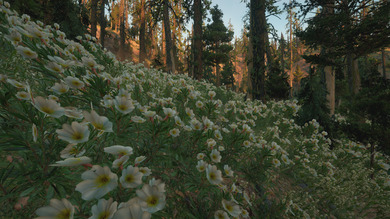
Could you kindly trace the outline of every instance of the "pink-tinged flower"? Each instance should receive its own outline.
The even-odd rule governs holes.
[[[87,200],[91,200],[94,198],[98,199],[100,198],[117,187],[117,182],[118,178],[116,174],[112,173],[108,166],[102,167],[98,165],[94,165],[91,170],[87,171],[82,174],[82,179],[84,180],[77,185],[75,190],[82,193],[82,199]]]

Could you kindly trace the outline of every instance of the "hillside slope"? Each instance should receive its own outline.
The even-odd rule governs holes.
[[[379,153],[371,154],[368,146],[342,139],[332,142],[316,120],[299,127],[293,120],[299,109],[296,101],[267,102],[243,101],[243,96],[203,81],[196,81],[184,75],[173,75],[131,63],[119,62],[111,52],[105,52],[86,35],[79,37],[79,42],[69,41],[57,26],[45,26],[40,22],[30,21],[27,15],[21,16],[9,9],[9,4],[0,2],[0,84],[0,122],[1,178],[0,217],[22,218],[27,215],[72,218],[82,218],[105,215],[109,218],[234,218],[299,218],[324,217],[341,218],[372,217],[383,218],[390,217],[388,198],[390,194],[389,158]],[[336,149],[329,150],[331,143]]]

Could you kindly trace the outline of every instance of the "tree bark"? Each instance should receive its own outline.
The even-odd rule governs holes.
[[[141,0],[140,11],[141,9],[140,16],[140,32],[139,39],[140,45],[139,58],[139,62],[142,63],[145,61],[146,55],[146,35],[146,28],[145,9],[145,0]]]
[[[347,54],[347,74],[348,78],[349,88],[351,94],[356,94],[359,92],[361,83],[360,78],[359,70],[358,67],[358,63],[355,55],[351,53],[349,54]]]
[[[383,78],[386,79],[386,59],[385,48],[382,48],[381,52],[382,58],[382,68]]]
[[[194,6],[193,4],[194,10],[194,58],[194,62],[193,64],[194,68],[193,77],[199,80],[202,78],[202,68],[203,70],[202,63],[202,53],[203,49],[202,40],[203,36],[202,23],[202,1],[200,0],[194,0]]]
[[[107,0],[101,0],[101,6],[100,23],[101,27],[100,34],[100,41],[103,48],[104,48],[105,44],[104,43],[106,31],[105,32],[106,27],[107,23],[106,25],[105,10],[105,5],[107,4]]]
[[[253,54],[252,58],[253,62],[253,68],[250,73],[252,89],[252,98],[265,101],[265,61],[264,57],[266,48],[265,37],[267,33],[266,29],[265,6],[265,0],[250,0],[250,31],[252,46]]]
[[[335,75],[332,67],[330,66],[325,66],[323,72],[324,70],[326,85],[327,93],[326,97],[328,102],[328,106],[330,110],[330,115],[333,115],[335,111]]]
[[[174,73],[175,73],[175,68],[173,55],[172,46],[172,38],[170,25],[169,14],[169,0],[164,0],[163,11],[163,17],[165,37],[166,57],[167,72]]]
[[[90,14],[91,18],[91,35],[94,37],[96,37],[97,27],[97,6],[98,0],[92,0],[91,3],[91,16]]]

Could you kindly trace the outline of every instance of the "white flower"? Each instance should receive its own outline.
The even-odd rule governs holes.
[[[143,190],[137,190],[136,193],[139,199],[139,205],[140,203],[142,209],[150,213],[154,213],[164,208],[166,203],[165,198],[166,198],[164,193],[160,192],[159,188],[156,186],[150,186],[149,184],[145,184],[142,189]]]
[[[135,162],[135,164],[139,164],[145,160],[147,158],[144,156],[138,156],[140,157],[136,157]]]
[[[205,171],[206,168],[208,164],[204,161],[203,160],[199,160],[196,167],[199,172],[201,172]]]
[[[198,108],[202,108],[204,105],[201,101],[197,101],[196,104],[197,109]]]
[[[226,164],[224,166],[224,171],[227,176],[233,177],[233,172],[231,168]]]
[[[83,57],[81,58],[83,63],[86,67],[92,68],[95,68],[97,64],[92,58],[87,57]]]
[[[91,170],[89,170],[83,173],[82,176],[83,181],[78,184],[77,185],[75,190],[82,193],[82,199],[87,200],[91,200],[94,198],[98,199],[100,198],[112,190],[117,187],[117,182],[118,178],[116,174],[112,173],[110,169],[107,166],[103,167],[96,165],[94,165]]]
[[[113,162],[112,168],[118,168],[128,161],[129,157],[130,156],[124,155],[126,156],[123,156],[117,159]]]
[[[220,170],[219,171],[215,165],[211,165],[209,164],[206,169],[206,176],[208,180],[210,183],[215,185],[217,184],[221,184],[223,180],[222,178],[222,174]]]
[[[120,181],[121,185],[125,188],[135,188],[140,185],[142,184],[142,179],[143,173],[140,172],[138,167],[128,166],[127,168],[122,171],[122,176],[120,177]]]
[[[163,108],[164,113],[167,117],[171,118],[169,117],[172,117],[176,115],[176,111],[170,108]]]
[[[133,154],[133,150],[132,147],[128,146],[127,146],[116,145],[112,146],[104,148],[104,152],[115,155],[119,156],[119,155],[123,156],[125,155],[129,155]]]
[[[66,199],[62,199],[61,201],[57,199],[51,199],[50,201],[50,205],[37,209],[35,213],[39,216],[41,216],[37,218],[48,219],[53,219],[57,218],[62,219],[73,219],[74,211],[74,206]]]
[[[151,214],[149,212],[145,211],[143,211],[141,207],[138,203],[134,203],[127,207],[123,207],[119,209],[118,209],[113,218],[114,219],[149,219],[151,218]]]
[[[91,159],[89,157],[84,156],[75,158],[74,157],[66,158],[65,160],[61,161],[57,161],[56,164],[52,164],[49,166],[78,166],[83,164],[87,164],[91,162]]]
[[[38,130],[35,124],[32,125],[32,129],[33,141],[36,142],[37,142],[38,132]]]
[[[124,114],[127,114],[134,110],[135,108],[133,104],[132,100],[128,99],[124,97],[116,97],[114,101],[115,107],[117,110]]]
[[[15,96],[19,99],[26,100],[30,100],[30,96],[28,92],[22,91],[18,91],[20,92],[17,92]]]
[[[156,114],[156,112],[154,111],[146,111],[142,113],[144,114],[143,115],[146,117],[151,118],[155,116]]]
[[[146,120],[139,116],[132,116],[131,118],[131,122],[132,121],[136,123],[139,123],[140,124],[145,122]]]
[[[230,215],[234,217],[238,217],[241,213],[241,211],[239,205],[236,204],[232,201],[228,201],[224,199],[223,198],[222,203],[223,207]]]
[[[390,169],[390,165],[383,162],[383,161],[379,161],[381,162],[378,162],[378,165],[382,168],[387,171],[388,170]]]
[[[219,140],[222,140],[223,138],[221,132],[218,130],[217,129],[214,133],[215,138]]]
[[[38,57],[37,53],[31,50],[30,48],[21,46],[17,46],[16,48],[17,52],[25,58],[32,59],[36,59]]]
[[[165,183],[163,183],[160,179],[156,180],[155,178],[151,178],[153,179],[149,180],[149,185],[152,186],[156,186],[160,192],[165,192]]]
[[[43,97],[38,96],[37,98],[36,96],[34,103],[34,107],[36,108],[43,113],[52,117],[58,118],[65,114],[65,109],[61,107],[60,106],[58,103],[52,100],[48,100],[43,98]]]
[[[59,74],[64,72],[64,70],[61,65],[60,65],[55,62],[52,62],[48,63],[45,67],[49,70],[55,73],[58,73]]]
[[[279,160],[275,158],[275,159],[272,160],[272,162],[275,167],[279,167],[281,163],[280,162]]]
[[[57,129],[56,131],[58,135],[59,138],[70,143],[82,143],[88,141],[89,136],[90,132],[88,129],[88,126],[81,124],[77,122],[72,122],[72,124],[71,125],[67,124],[63,124],[62,129]]]
[[[212,148],[213,147],[216,145],[216,141],[214,139],[210,138],[211,139],[207,139],[206,144],[207,142],[208,147]]]
[[[216,163],[219,163],[220,162],[222,157],[221,156],[219,151],[215,149],[213,149],[210,155],[211,160]]]
[[[82,111],[74,107],[65,107],[65,115],[70,118],[78,119],[82,119],[83,117]]]
[[[216,219],[229,219],[229,218],[228,214],[224,211],[223,210],[219,210],[215,212],[214,217]]]
[[[71,143],[73,144],[68,144],[65,149],[63,149],[60,153],[60,157],[65,159],[66,158],[75,157],[79,157],[83,155],[86,151],[85,149],[81,150],[77,148],[75,143]]]
[[[152,174],[151,169],[150,169],[147,167],[140,167],[139,170],[144,176],[148,176]]]
[[[110,200],[100,199],[99,201],[96,205],[92,206],[92,216],[88,218],[90,219],[109,219],[113,217],[117,209],[118,203],[119,202],[113,202],[112,198],[108,199]]]
[[[197,159],[204,159],[205,155],[204,153],[198,153],[197,155]]]
[[[172,128],[169,132],[169,133],[172,137],[176,137],[180,135],[180,133],[179,129],[175,128],[173,130]]]
[[[101,116],[100,116],[93,110],[92,109],[90,114],[86,110],[83,114],[85,119],[90,123],[97,129],[106,132],[113,132],[112,127],[113,123],[109,121],[107,117]]]
[[[25,89],[27,86],[24,84],[15,80],[11,79],[7,79],[7,82],[14,86],[15,87],[21,89]]]
[[[78,78],[74,78],[74,77],[69,76],[64,79],[64,80],[66,84],[70,87],[74,89],[79,89],[83,88],[85,84],[80,80]]]
[[[212,100],[216,95],[216,92],[214,91],[210,91],[209,90],[208,95]]]

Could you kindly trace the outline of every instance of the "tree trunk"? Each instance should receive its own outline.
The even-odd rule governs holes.
[[[281,34],[281,39],[280,48],[281,52],[280,50],[281,56],[281,64],[282,70],[284,73],[285,69],[285,62],[284,60],[285,46],[283,34]]]
[[[91,35],[94,37],[96,37],[97,27],[97,6],[98,0],[92,0],[91,3],[91,16],[90,14],[91,20],[90,18],[91,24]]]
[[[267,32],[266,29],[265,4],[265,0],[250,0],[250,25],[251,37],[253,53],[252,60],[253,58],[253,68],[250,73],[252,88],[252,98],[265,101],[265,61],[264,57],[266,48],[265,40]]]
[[[104,43],[106,31],[105,32],[106,26],[105,9],[105,5],[107,4],[107,0],[101,0],[101,6],[100,23],[101,27],[100,34],[100,41],[103,48],[104,48],[105,43],[104,45]]]
[[[360,78],[360,76],[358,68],[358,64],[357,59],[354,58],[356,57],[354,54],[350,53],[351,54],[347,54],[347,74],[348,78],[349,88],[351,94],[356,94],[359,92],[361,83]]]
[[[194,68],[194,78],[198,79],[199,81],[202,77],[202,53],[203,49],[202,40],[203,36],[202,25],[202,1],[200,0],[194,0],[194,52],[194,64],[193,62]]]
[[[167,72],[174,73],[175,73],[175,68],[173,55],[172,46],[172,38],[170,25],[169,14],[169,9],[168,11],[169,4],[169,0],[164,0],[163,11],[163,17],[165,37],[166,57]]]
[[[327,93],[326,97],[328,102],[328,106],[330,110],[330,115],[333,115],[335,111],[335,75],[332,67],[330,66],[326,66],[325,65],[324,70],[326,85]]]
[[[146,43],[145,45],[146,38],[145,34],[146,32],[146,28],[145,9],[145,0],[141,0],[140,11],[141,9],[140,18],[140,32],[139,39],[140,45],[139,58],[139,62],[142,63],[145,61],[146,55]]]
[[[386,59],[385,48],[382,48],[381,52],[382,58],[382,68],[383,78],[386,79]]]
[[[220,65],[218,62],[216,65],[216,85],[219,87],[221,84],[221,80],[220,69]]]
[[[290,97],[293,97],[293,45],[292,28],[292,9],[290,9],[289,24],[290,22],[289,28],[289,32],[290,50],[290,72],[289,76],[290,92]],[[291,4],[291,1],[290,2]]]

